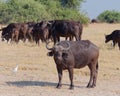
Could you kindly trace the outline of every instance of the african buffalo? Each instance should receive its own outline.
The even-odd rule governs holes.
[[[111,34],[107,35],[105,35],[105,40],[106,38],[105,43],[106,43],[110,41],[111,39],[113,43],[113,47],[115,47],[116,43],[118,43],[119,51],[120,49],[120,30],[114,30]]]
[[[27,32],[27,37],[30,42],[33,42],[34,41],[33,30],[33,29],[36,24],[36,22],[27,22],[26,24],[28,25]]]
[[[6,39],[7,37],[8,40],[11,39],[11,41],[16,41],[16,42],[20,41],[18,40],[22,38],[23,40],[23,36],[25,36],[23,33],[25,32],[26,35],[26,25],[25,25],[21,23],[11,23],[6,27],[1,29],[2,31],[2,36],[1,36],[3,40],[3,38]],[[24,31],[24,29],[25,29],[25,30]]]
[[[43,25],[45,25],[48,27],[43,27],[50,32],[47,32],[50,34],[48,36],[50,39],[51,37],[54,42],[54,45],[55,43],[60,41],[60,37],[65,37],[67,41],[68,36],[69,37],[71,42],[72,41],[74,36],[76,40],[81,40],[81,37],[83,28],[82,24],[78,21],[68,20],[50,20],[52,21],[47,21],[45,22],[44,20]]]
[[[0,29],[0,31],[2,31],[1,35],[2,41],[7,40],[7,42],[8,42],[10,38],[9,33],[9,32],[8,28],[4,27],[5,28]]]
[[[36,42],[36,44],[40,45],[39,44],[39,40],[41,40],[43,42],[47,42],[49,38],[49,32],[50,34],[49,29],[48,23],[49,25],[48,21],[42,21],[37,23],[36,23],[33,28],[32,30],[33,32],[33,36]]]
[[[12,28],[14,27],[14,23],[10,23],[9,25],[1,29],[0,30],[1,31],[2,31],[1,35],[2,41],[7,40],[7,43],[11,38]]]
[[[54,41],[54,45],[55,43],[60,41],[60,37],[67,37],[65,38],[69,37],[71,41],[73,36],[74,37],[75,37],[76,40],[81,40],[81,37],[83,28],[82,24],[78,21],[66,20],[54,20],[52,23],[50,34],[52,35]]]
[[[82,68],[86,66],[87,65],[89,67],[90,71],[90,78],[89,82],[87,86],[88,88],[92,88],[96,86],[96,83],[98,71],[98,62],[99,52],[99,48],[91,42],[88,40],[82,40],[78,41],[62,41],[55,44],[54,47],[50,48],[49,49],[48,44],[47,42],[46,47],[49,51],[50,50],[52,51],[48,52],[48,56],[53,56],[54,60],[55,61],[58,73],[59,81],[57,87],[58,88],[62,87],[61,86],[62,75],[63,73],[61,72],[65,69],[67,69],[68,70],[71,84],[70,85],[70,89],[73,89],[74,88],[73,79],[73,68]]]
[[[95,19],[93,19],[92,18],[91,23],[99,23],[99,20]]]
[[[24,41],[25,42],[28,37],[29,41],[32,41],[33,38],[32,33],[32,29],[33,23],[27,22],[29,23],[11,23],[7,26],[1,29],[2,33],[2,37],[1,35],[2,39],[6,39],[8,41],[10,38],[12,42],[13,41],[14,41],[18,43],[18,42],[20,39]]]

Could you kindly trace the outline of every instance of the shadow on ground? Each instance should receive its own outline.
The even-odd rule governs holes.
[[[29,86],[56,86],[58,84],[56,83],[49,82],[37,81],[17,81],[15,82],[5,82],[9,85],[12,85],[20,87]]]
[[[15,86],[19,87],[30,86],[44,86],[42,87],[47,86],[52,86],[56,87],[57,85],[57,83],[50,82],[40,81],[16,81],[14,82],[5,82],[10,86]],[[76,87],[81,88],[85,88],[85,86],[73,86]],[[64,86],[69,86],[69,84],[61,84]]]

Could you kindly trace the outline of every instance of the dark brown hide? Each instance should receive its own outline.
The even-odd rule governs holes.
[[[87,86],[88,88],[95,87],[96,85],[97,76],[98,70],[98,63],[99,51],[98,47],[88,40],[83,40],[79,41],[64,41],[60,42],[52,48],[51,49],[47,48],[48,49],[52,51],[47,54],[51,56],[53,55],[54,61],[55,61],[58,73],[59,81],[57,87],[58,88],[60,88],[61,87],[62,73],[63,70],[66,69],[68,70],[71,84],[70,83],[70,88],[71,90],[74,86],[73,81],[73,68],[82,68],[86,66],[88,66],[90,70],[90,78],[89,82]],[[64,49],[68,47],[68,46],[67,42],[68,43],[70,44],[70,48],[67,50]]]
[[[113,43],[113,47],[115,47],[115,46],[118,42],[119,51],[120,49],[120,30],[114,30],[111,34],[107,35],[105,35],[105,43],[109,42],[111,40]]]

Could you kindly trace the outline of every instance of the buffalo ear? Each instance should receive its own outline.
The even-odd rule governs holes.
[[[48,51],[47,56],[53,56],[53,52],[51,52],[53,51],[49,52]]]
[[[104,34],[105,37],[108,35]]]
[[[3,29],[0,29],[1,32]]]
[[[68,58],[66,57],[68,57],[68,53],[62,53],[62,57]]]

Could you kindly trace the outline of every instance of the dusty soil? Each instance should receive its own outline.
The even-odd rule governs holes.
[[[62,79],[63,84],[61,89],[57,89],[55,88],[57,84],[58,80],[58,78],[55,64],[53,60],[53,58],[49,57],[46,55],[48,51],[45,47],[45,44],[41,44],[40,46],[36,46],[35,44],[26,42],[25,44],[21,42],[17,45],[18,44],[12,44],[0,41],[0,96],[120,96],[120,52],[117,46],[114,50],[111,46],[111,41],[107,44],[104,43],[104,34],[108,34],[112,32],[113,30],[118,29],[120,28],[120,24],[92,24],[84,27],[82,39],[88,39],[90,40],[97,45],[100,49],[99,66],[99,70],[97,84],[96,88],[86,88],[86,86],[89,80],[89,69],[86,67],[82,69],[76,70],[75,68],[74,73],[74,86],[75,84],[74,90],[69,90],[69,79],[68,72],[64,70],[63,77],[63,81]],[[18,70],[15,74],[12,70],[16,67],[14,66],[19,65]]]

